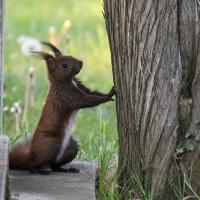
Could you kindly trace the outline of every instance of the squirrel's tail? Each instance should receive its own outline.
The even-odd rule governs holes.
[[[10,169],[21,170],[25,170],[29,169],[30,157],[30,139],[28,139],[28,140],[22,143],[18,143],[15,147],[10,150],[9,157],[9,167]]]

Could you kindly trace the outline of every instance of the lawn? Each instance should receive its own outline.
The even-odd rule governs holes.
[[[66,53],[82,59],[84,63],[84,68],[78,76],[88,87],[105,92],[109,91],[113,84],[110,54],[103,16],[103,12],[102,1],[98,0],[58,0],[46,0],[42,1],[38,0],[27,0],[20,4],[18,0],[10,0],[6,1],[5,36],[5,55],[4,78],[4,107],[3,130],[10,137],[11,145],[17,141],[26,137],[34,131],[38,121],[48,88],[48,84],[45,66],[44,62],[22,54],[20,45],[17,41],[22,36],[29,36],[44,41],[49,40],[49,29],[55,29],[58,36],[65,20],[71,21],[71,26],[65,34],[60,44],[60,48]],[[94,161],[98,163],[101,170],[100,193],[101,199],[114,199],[113,189],[114,182],[110,186],[107,193],[105,191],[106,183],[105,178],[110,172],[113,165],[116,165],[117,156],[117,138],[116,123],[115,104],[112,102],[97,107],[83,110],[79,113],[76,126],[74,132],[75,137],[80,141],[81,149],[78,158],[80,160]],[[34,67],[35,91],[35,100],[32,106],[28,106],[28,112],[24,123],[22,123],[26,92],[27,81],[29,81],[29,66]],[[11,112],[14,103],[18,102],[23,112],[17,115]]]

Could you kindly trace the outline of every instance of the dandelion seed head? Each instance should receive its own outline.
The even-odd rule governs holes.
[[[22,37],[19,37],[17,41],[18,41],[18,42],[21,46],[21,50],[23,54],[27,56],[31,55],[31,52],[34,51],[40,51],[42,50],[42,46],[40,42],[36,39],[25,36],[20,36]]]
[[[31,52],[36,51],[41,51],[42,49],[40,42],[36,40],[30,39],[32,40],[26,40],[26,41],[22,43],[21,49],[23,54],[27,56],[28,56],[32,54]]]
[[[29,70],[29,75],[33,75],[33,74],[35,70],[35,68],[34,67],[30,67]]]
[[[13,107],[18,108],[19,107],[19,103],[18,102],[14,102],[16,103],[13,103]]]
[[[9,109],[8,105],[7,107],[6,105],[3,109],[4,112],[7,112]]]
[[[17,110],[13,107],[11,107],[10,110],[11,113],[15,113],[16,111]]]
[[[11,113],[16,113],[20,114],[22,111],[22,110],[19,103],[18,102],[14,102],[16,103],[13,103],[13,105],[10,110]]]

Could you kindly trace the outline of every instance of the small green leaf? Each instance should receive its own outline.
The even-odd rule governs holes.
[[[179,148],[181,149],[176,149],[176,153],[179,154],[180,154],[184,153],[184,148]]]
[[[187,145],[186,143],[186,147],[187,151],[194,151],[195,148],[193,144],[192,143],[188,143]]]
[[[195,140],[198,142],[200,142],[200,133],[195,136]]]

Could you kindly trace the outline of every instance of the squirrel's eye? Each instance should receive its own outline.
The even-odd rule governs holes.
[[[67,65],[66,63],[62,65],[64,67],[62,68],[67,68],[68,67],[68,63]]]

